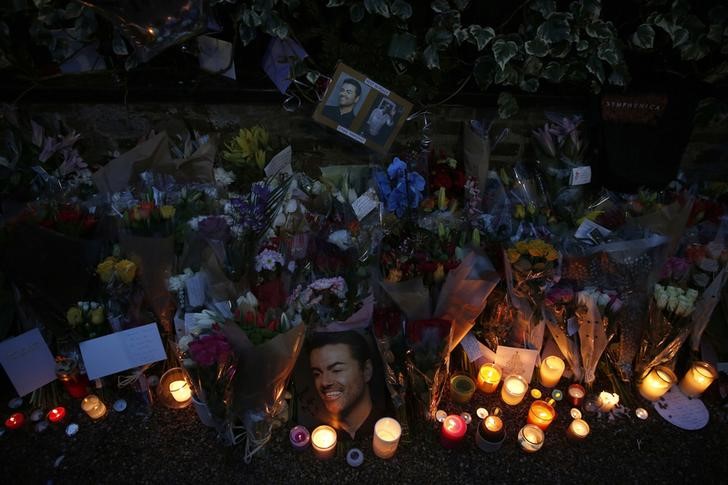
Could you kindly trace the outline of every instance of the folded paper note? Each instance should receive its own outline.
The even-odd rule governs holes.
[[[14,386],[20,397],[30,393],[56,379],[55,366],[55,361],[48,347],[39,330],[35,328],[16,337],[10,338],[0,343],[0,362]]]

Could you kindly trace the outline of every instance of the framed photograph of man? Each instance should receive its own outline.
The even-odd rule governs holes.
[[[308,334],[293,374],[295,394],[297,423],[312,429],[317,426],[324,424],[334,427],[343,441],[371,437],[375,422],[382,417],[393,415],[391,402],[386,387],[382,362],[371,332],[367,330],[351,330],[342,332],[313,332]]]
[[[402,126],[412,108],[412,104],[360,73],[343,64],[339,64],[324,96],[313,116],[315,120],[372,149],[382,153],[386,153]]]

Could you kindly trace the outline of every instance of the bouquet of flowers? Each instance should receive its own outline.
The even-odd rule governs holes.
[[[137,273],[137,265],[129,259],[120,259],[114,256],[110,256],[97,265],[96,272],[104,286],[104,292],[107,299],[107,306],[108,318],[114,331],[121,331],[124,321],[132,317],[132,313],[138,313],[139,309],[130,308],[136,286],[134,284]]]
[[[79,301],[76,305],[69,308],[66,313],[66,320],[70,327],[72,333],[79,341],[96,338],[109,333],[105,310],[104,306],[97,302],[83,301]]]
[[[260,126],[254,126],[250,128],[241,128],[236,136],[226,144],[222,153],[223,159],[229,163],[239,182],[242,190],[247,190],[250,185],[264,177],[263,170],[268,159],[268,154],[272,151],[270,136],[267,130]]]
[[[418,208],[423,198],[423,193],[425,189],[425,179],[418,173],[409,169],[406,163],[396,156],[387,168],[386,173],[378,170],[374,172],[375,181],[380,192],[380,198],[384,203],[385,208],[388,212],[393,213],[399,218],[403,217],[409,210]]]
[[[510,216],[511,241],[513,242],[529,239],[540,239],[547,238],[551,235],[548,225],[553,219],[546,197],[538,183],[538,181],[522,163],[518,163],[509,169],[501,169],[499,175],[509,200],[505,208],[511,211]]]

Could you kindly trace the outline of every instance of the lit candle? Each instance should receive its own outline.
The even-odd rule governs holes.
[[[514,406],[520,403],[526,394],[528,387],[528,383],[520,376],[516,375],[512,375],[505,378],[501,393],[501,398],[506,404]]]
[[[603,412],[611,412],[616,405],[618,404],[619,400],[619,395],[615,393],[611,393],[604,391],[600,393],[598,401],[598,411]]]
[[[175,401],[180,402],[184,402],[188,401],[191,397],[191,390],[189,386],[185,380],[178,380],[172,381],[169,385],[169,389],[171,394]]]
[[[483,393],[490,394],[495,392],[501,379],[502,373],[496,364],[492,363],[487,363],[480,367],[477,382],[477,386]]]
[[[453,402],[464,404],[469,402],[476,388],[475,384],[471,378],[463,374],[459,374],[452,377],[450,381],[450,395]]]
[[[441,431],[441,443],[444,448],[455,448],[463,439],[467,430],[467,425],[462,417],[457,415],[449,415],[444,419]]]
[[[383,459],[388,459],[394,456],[397,449],[401,434],[401,427],[397,420],[387,417],[378,420],[375,425],[373,439],[373,450],[376,456]]]
[[[489,415],[481,423],[476,433],[476,443],[480,449],[486,452],[493,452],[499,450],[505,439],[505,430],[502,419],[498,416],[494,415]]]
[[[574,406],[580,406],[586,394],[584,387],[577,383],[574,383],[569,386],[567,391],[569,398],[570,403]]]
[[[552,355],[544,359],[541,363],[539,370],[541,384],[545,387],[554,387],[559,381],[565,369],[565,364],[563,360],[557,356]]]
[[[325,424],[314,429],[313,433],[311,435],[311,441],[317,457],[321,459],[327,459],[332,457],[335,453],[337,442],[337,435],[335,429]]]
[[[24,414],[20,412],[17,412],[10,415],[10,417],[5,420],[5,427],[11,430],[15,430],[21,428],[25,422],[25,418]]]
[[[84,412],[86,412],[89,417],[94,420],[97,420],[105,416],[107,412],[107,409],[105,405],[96,395],[90,394],[83,399],[81,405]]]
[[[656,401],[667,392],[677,379],[672,370],[664,366],[656,366],[646,375],[640,384],[639,389],[640,394],[646,399],[650,401]]]
[[[710,364],[706,362],[695,362],[683,377],[679,384],[680,389],[687,397],[698,397],[703,393],[718,376],[716,369]]]
[[[66,411],[64,407],[59,406],[50,410],[47,416],[48,421],[54,423],[58,423],[63,421],[66,415]]]
[[[569,426],[567,430],[567,437],[575,441],[579,441],[583,440],[587,437],[590,432],[590,428],[587,422],[582,419],[574,419]]]
[[[310,434],[306,427],[301,425],[297,425],[290,430],[289,437],[292,446],[298,451],[303,450],[307,448],[310,442]]]
[[[543,445],[545,437],[543,430],[536,426],[531,424],[528,424],[521,428],[518,434],[518,440],[519,444],[524,451],[531,453],[538,451]]]
[[[531,404],[528,415],[527,420],[528,423],[538,426],[541,430],[546,430],[553,421],[556,416],[556,412],[551,403],[541,400],[536,400]]]

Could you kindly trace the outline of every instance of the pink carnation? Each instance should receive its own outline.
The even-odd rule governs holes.
[[[216,334],[202,336],[200,339],[194,341],[189,344],[189,351],[190,355],[195,362],[202,366],[210,366],[217,362],[221,364],[230,352],[231,348],[224,336]]]

